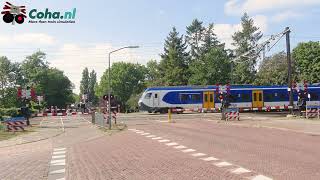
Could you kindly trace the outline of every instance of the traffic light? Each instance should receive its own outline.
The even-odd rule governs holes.
[[[106,101],[108,100],[108,95],[103,95],[103,100],[107,100]],[[110,99],[113,100],[114,98],[114,96],[112,95],[110,95]]]
[[[3,17],[3,21],[6,23],[12,23],[14,19],[14,15],[10,13],[6,13]]]
[[[15,20],[18,24],[22,24],[24,21],[24,16],[22,15],[17,15],[15,16]]]

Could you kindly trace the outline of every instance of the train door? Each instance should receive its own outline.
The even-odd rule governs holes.
[[[203,108],[214,108],[214,92],[212,91],[207,91],[203,92]]]
[[[261,90],[253,90],[252,93],[252,107],[254,108],[258,108],[263,107],[264,104],[263,99],[263,91]]]
[[[152,100],[153,98],[153,107],[159,107],[159,96],[158,98],[159,94],[158,93],[154,93]]]

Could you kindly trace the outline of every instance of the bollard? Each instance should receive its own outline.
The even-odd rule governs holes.
[[[168,109],[168,122],[171,123],[172,119],[171,113],[171,109]]]

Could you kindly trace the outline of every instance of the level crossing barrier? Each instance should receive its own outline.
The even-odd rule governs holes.
[[[7,131],[11,131],[15,132],[20,130],[24,131],[25,130],[24,127],[26,127],[27,123],[26,125],[26,119],[23,117],[16,117],[12,118],[8,118],[4,120],[6,121],[4,121],[6,125]]]
[[[226,121],[235,120],[241,121],[240,120],[240,116],[239,109],[237,108],[227,108],[225,112]]]
[[[307,102],[306,105],[306,109],[305,114],[307,119],[312,118],[316,118],[316,116],[319,120],[320,118],[320,102]]]

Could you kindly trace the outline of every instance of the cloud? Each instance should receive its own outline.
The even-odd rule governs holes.
[[[279,13],[273,16],[271,19],[272,22],[276,22],[277,23],[285,21],[289,19],[302,17],[303,15],[303,14],[292,11],[285,11],[280,13]]]
[[[84,46],[80,46],[76,44],[64,44],[57,52],[52,55],[48,52],[48,57],[51,66],[63,70],[65,74],[74,83],[75,87],[74,93],[79,93],[79,89],[81,78],[82,70],[86,67],[88,67],[89,71],[94,70],[96,71],[98,81],[108,67],[108,52],[117,48],[111,44],[95,44]],[[111,63],[122,61],[134,63],[143,63],[148,60],[146,57],[142,57],[136,50],[125,49],[111,55]]]
[[[298,8],[320,4],[320,0],[228,0],[225,4],[224,9],[225,13],[229,15],[237,15],[241,14],[245,12],[250,13],[258,13],[277,10],[281,9]]]
[[[41,33],[22,33],[24,34],[10,35],[0,35],[0,43],[10,45],[24,44],[41,45],[52,45],[56,43],[56,40],[51,36],[47,34]]]
[[[233,40],[232,39],[232,35],[236,32],[242,30],[242,27],[240,23],[238,24],[215,24],[214,29],[214,31],[220,41],[225,43],[227,48],[233,49],[234,47],[232,44]],[[260,28],[260,32],[261,30],[263,33],[267,31],[268,27],[268,21],[266,16],[261,15],[257,15],[257,16],[252,17],[254,21],[254,25]]]

